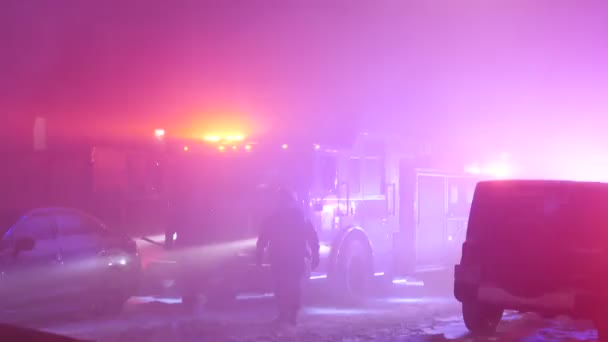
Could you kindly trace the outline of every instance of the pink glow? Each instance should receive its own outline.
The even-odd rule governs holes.
[[[389,131],[411,139],[426,140],[434,149],[476,157],[458,159],[458,167],[483,155],[491,155],[504,148],[513,153],[524,177],[604,179],[608,169],[604,163],[608,104],[608,69],[605,24],[608,18],[604,1],[467,1],[449,4],[429,1],[353,2],[349,5],[326,5],[322,2],[283,1],[278,11],[246,1],[242,6],[203,5],[205,1],[194,1],[179,7],[169,1],[151,6],[123,4],[120,10],[94,2],[79,2],[68,11],[50,2],[33,8],[19,2],[0,11],[0,19],[12,28],[5,40],[0,86],[4,95],[0,115],[10,119],[0,127],[0,139],[30,141],[32,121],[37,114],[48,118],[50,143],[59,137],[139,137],[150,139],[155,128],[162,127],[172,134],[183,129],[200,139],[206,133],[235,132],[232,120],[222,118],[243,115],[250,121],[236,132],[249,133],[249,124],[263,133],[271,129],[333,137],[359,129]],[[213,116],[221,117],[223,131],[205,131]]]
[[[465,172],[471,174],[475,175],[486,176],[496,179],[502,179],[516,177],[517,175],[513,172],[513,168],[509,159],[509,155],[504,153],[503,153],[498,161],[491,162],[487,163],[474,163],[465,167]]]
[[[481,175],[482,173],[482,168],[475,163],[475,164],[470,165],[465,167],[465,172],[468,173],[475,175]]]

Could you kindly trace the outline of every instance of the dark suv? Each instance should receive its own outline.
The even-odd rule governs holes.
[[[493,181],[479,183],[476,189],[469,218],[466,240],[462,247],[461,263],[455,267],[455,296],[461,303],[466,326],[472,333],[493,333],[502,318],[503,310],[515,310],[523,312],[535,312],[547,317],[561,315],[594,320],[601,337],[605,332],[608,315],[608,191],[608,184],[583,182],[557,181]]]

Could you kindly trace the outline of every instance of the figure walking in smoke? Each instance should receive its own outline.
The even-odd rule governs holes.
[[[311,268],[315,269],[319,263],[319,242],[317,234],[313,226],[306,217],[289,191],[282,189],[278,192],[278,205],[276,210],[263,222],[257,244],[257,263],[261,266],[264,253],[267,247],[274,283],[274,291],[279,313],[277,323],[288,326],[295,327],[298,313],[301,305],[301,287],[303,278],[306,272],[306,259],[311,251]]]

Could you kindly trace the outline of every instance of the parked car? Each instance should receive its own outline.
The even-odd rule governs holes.
[[[479,183],[475,192],[460,264],[455,267],[455,296],[462,304],[464,321],[468,329],[475,333],[493,333],[501,320],[504,310],[512,310],[537,313],[547,317],[566,315],[577,318],[594,320],[602,341],[608,340],[608,295],[606,291],[608,263],[608,184],[584,182],[552,181],[497,181]]]
[[[73,304],[81,308],[93,309],[97,312],[107,313],[120,311],[124,303],[137,289],[141,271],[141,261],[135,241],[120,233],[111,230],[102,222],[93,216],[77,210],[65,208],[43,208],[30,211],[16,219],[0,240],[0,309],[15,309],[46,305],[59,304],[63,307]]]

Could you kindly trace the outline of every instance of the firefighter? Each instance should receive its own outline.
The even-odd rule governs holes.
[[[315,269],[319,263],[319,243],[317,234],[313,226],[300,209],[295,200],[288,191],[283,189],[279,191],[277,209],[263,222],[257,244],[257,264],[261,266],[265,249],[268,247],[270,262],[274,285],[274,291],[279,313],[277,323],[290,326],[296,326],[297,315],[301,305],[301,285],[307,268],[306,261],[307,257],[311,257],[311,269]]]

